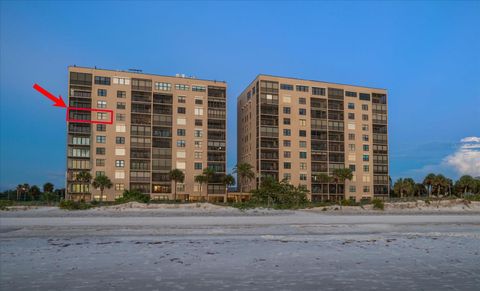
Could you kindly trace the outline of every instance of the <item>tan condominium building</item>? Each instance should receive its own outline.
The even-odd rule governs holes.
[[[239,181],[246,190],[256,189],[264,176],[270,176],[280,180],[287,179],[294,185],[304,185],[309,191],[309,198],[314,201],[338,200],[344,198],[358,200],[389,196],[389,188],[387,122],[387,91],[383,89],[264,75],[260,75],[238,96],[237,111],[237,138],[238,148],[237,157],[238,163],[248,163],[254,167],[257,179]],[[339,184],[329,179],[326,175],[332,176],[334,169],[349,168],[353,171],[353,179]]]
[[[110,189],[105,189],[102,199],[109,201],[121,196],[124,190],[137,190],[150,195],[152,199],[174,199],[174,183],[169,176],[171,169],[179,169],[185,173],[185,182],[177,184],[177,199],[202,200],[208,195],[210,200],[221,201],[225,200],[226,188],[221,182],[221,178],[226,172],[226,82],[203,80],[182,75],[168,76],[145,74],[138,71],[121,71],[71,66],[69,70],[69,86],[67,118],[68,122],[67,179],[67,196],[73,199],[100,200],[100,190],[93,188],[90,182],[78,178],[79,172],[88,171],[93,176],[104,175],[109,177],[113,185]],[[195,183],[195,177],[208,167],[216,172],[206,185]]]

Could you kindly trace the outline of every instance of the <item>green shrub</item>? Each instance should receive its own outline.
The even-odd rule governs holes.
[[[11,206],[13,205],[13,201],[9,200],[0,200],[0,210],[8,210],[7,206]]]
[[[69,200],[64,200],[60,202],[59,206],[61,209],[70,210],[84,210],[88,209],[92,207],[92,205],[84,202],[73,201]]]
[[[469,195],[465,195],[465,199],[471,201],[480,201],[480,194],[473,194]]]
[[[372,200],[373,208],[376,209],[380,210],[384,210],[384,202],[381,200],[377,198],[376,198]]]
[[[132,191],[125,190],[122,197],[117,198],[115,201],[117,203],[137,202],[144,203],[149,203],[150,201],[150,196],[146,194],[144,194],[136,190],[132,190]]]
[[[45,202],[50,203],[50,202],[54,202],[58,201],[59,196],[54,193],[50,192],[45,192],[41,194],[40,199]]]
[[[427,198],[426,200],[425,198],[425,202],[428,206],[429,205],[431,204],[431,200]]]
[[[296,187],[284,180],[279,182],[272,178],[266,177],[263,180],[259,189],[252,191],[252,197],[250,202],[257,207],[270,207],[278,209],[295,209],[302,208],[308,205],[307,195],[308,191],[303,186]]]

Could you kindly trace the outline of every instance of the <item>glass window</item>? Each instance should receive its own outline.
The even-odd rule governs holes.
[[[350,97],[357,97],[357,93],[356,92],[346,91],[345,92],[345,96]]]
[[[289,151],[285,151],[284,154],[284,158],[290,158],[291,156],[291,152]]]
[[[177,136],[186,136],[186,130],[184,129],[177,129]]]
[[[296,85],[296,91],[304,92],[308,92],[309,91],[309,87],[308,86]]]
[[[284,147],[290,147],[291,145],[291,141],[289,140],[284,140],[283,143]]]
[[[203,168],[203,167],[202,163],[195,162],[194,165],[194,169],[197,170],[202,170]]]
[[[362,104],[362,110],[367,111],[368,111],[368,105],[366,104]]]
[[[191,88],[187,85],[181,84],[176,84],[175,86],[176,90],[180,90],[189,91],[190,89]]]
[[[353,120],[355,119],[355,114],[353,113],[348,113],[348,119]]]
[[[97,95],[103,97],[107,96],[107,90],[105,89],[98,89],[97,91]]]
[[[283,129],[283,135],[286,136],[291,136],[291,130],[289,129]]]
[[[185,147],[186,145],[186,144],[185,140],[178,140],[176,144],[177,144],[177,147]]]
[[[284,169],[291,169],[291,163],[289,162],[284,162]]]
[[[316,95],[325,96],[325,92],[326,92],[325,88],[312,87],[312,95]]]
[[[117,91],[117,98],[126,98],[126,91]]]
[[[116,160],[115,162],[115,166],[118,167],[119,167],[123,168],[125,165],[125,161],[123,160]]]
[[[360,93],[359,95],[359,99],[362,100],[366,101],[370,101],[370,94],[364,93]]]
[[[290,118],[283,118],[283,124],[286,125],[290,125],[291,123],[291,122]]]
[[[302,159],[306,159],[307,157],[307,153],[305,152],[299,152],[299,157]]]
[[[196,85],[192,85],[192,91],[199,92],[206,92],[206,87],[204,86]]]
[[[353,103],[348,103],[348,109],[355,109],[355,104]]]
[[[159,82],[155,82],[155,90],[164,91],[170,91],[171,89],[171,84],[169,83]]]
[[[182,114],[186,114],[186,108],[184,107],[178,107],[177,109],[177,113]]]
[[[306,104],[306,98],[300,97],[299,100],[299,104]]]
[[[97,147],[96,150],[96,154],[99,155],[105,155],[106,151],[107,150],[103,147]]]
[[[98,135],[96,137],[96,142],[99,143],[106,143],[106,136],[102,136]]]
[[[110,85],[111,80],[110,77],[96,76],[95,77],[95,84],[100,85]]]
[[[283,90],[293,90],[293,85],[287,84],[280,84],[280,89]]]
[[[283,113],[286,114],[290,114],[291,112],[291,111],[290,107],[283,107]]]
[[[125,144],[125,137],[116,137],[116,144]]]
[[[300,108],[299,111],[299,115],[306,115],[306,109],[302,108]]]
[[[97,124],[96,127],[97,131],[106,131],[106,125],[104,124]]]
[[[97,101],[97,108],[106,108],[107,102],[105,101]]]

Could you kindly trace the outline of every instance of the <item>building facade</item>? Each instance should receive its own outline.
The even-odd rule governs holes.
[[[226,195],[225,186],[220,181],[226,170],[226,82],[204,80],[177,75],[176,77],[147,74],[137,72],[109,70],[69,66],[69,86],[67,120],[67,196],[73,199],[100,200],[100,191],[92,187],[91,183],[78,179],[77,174],[83,171],[89,171],[93,178],[98,175],[106,175],[113,182],[113,187],[104,191],[103,200],[112,200],[121,196],[124,190],[137,190],[150,195],[152,199],[173,199],[174,183],[170,180],[169,173],[172,169],[181,169],[185,175],[184,183],[177,184],[177,195],[178,199],[203,200],[208,195],[209,199],[223,201]],[[217,172],[207,185],[195,184],[195,176],[200,175],[207,166]]]
[[[256,178],[248,181],[239,181],[247,191],[258,187],[262,177],[269,176],[279,180],[286,179],[294,185],[304,185],[309,191],[309,198],[314,201],[349,199],[361,200],[389,196],[387,97],[386,89],[382,89],[263,75],[259,75],[239,96],[237,102],[237,163],[250,163],[255,170]],[[353,179],[339,184],[325,178],[339,168],[350,168],[353,172]]]

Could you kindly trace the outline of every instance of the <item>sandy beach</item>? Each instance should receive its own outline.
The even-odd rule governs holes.
[[[409,212],[396,213],[368,211],[364,213],[353,213],[345,208],[340,211],[327,211],[316,209],[301,211],[250,210],[246,211],[211,205],[151,207],[132,205],[125,207],[109,207],[80,211],[65,211],[52,207],[0,212],[0,290],[239,290],[478,290],[480,283],[480,215],[471,209],[439,212],[429,211],[413,214]]]

